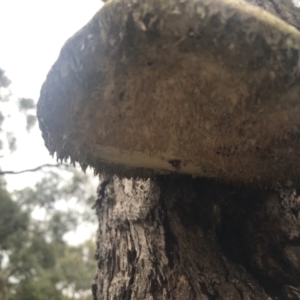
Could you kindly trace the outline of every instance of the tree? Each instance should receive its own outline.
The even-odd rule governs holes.
[[[9,150],[12,152],[16,150],[16,138],[13,132],[7,131],[3,129],[3,124],[6,118],[9,118],[9,110],[5,105],[9,106],[11,103],[11,92],[9,89],[10,81],[5,74],[5,71],[0,68],[0,101],[2,109],[0,116],[0,148],[1,152],[8,146]],[[36,123],[36,117],[34,113],[36,108],[36,106],[33,99],[26,98],[22,98],[18,100],[19,110],[25,115],[26,119],[26,128],[28,132],[31,130]],[[2,158],[3,156],[2,152],[0,158]]]
[[[88,299],[90,282],[92,277],[89,273],[95,269],[93,265],[95,248],[93,241],[88,241],[78,246],[69,246],[64,237],[67,233],[73,230],[80,224],[87,220],[91,221],[93,217],[87,211],[85,205],[91,206],[94,201],[91,194],[88,201],[84,203],[81,199],[87,200],[88,194],[82,190],[81,185],[87,187],[88,179],[77,171],[69,182],[58,172],[48,172],[42,180],[36,184],[35,188],[27,188],[16,192],[12,195],[7,192],[3,182],[0,191],[1,218],[0,227],[0,256],[1,260],[0,271],[0,300],[12,299]],[[32,211],[39,211],[39,215],[46,215],[38,219],[32,217]],[[65,203],[66,210],[59,209],[57,205],[59,201]]]
[[[19,174],[15,171],[0,171],[0,300],[7,300],[20,299],[24,300],[57,299],[90,299],[90,285],[93,277],[91,273],[95,268],[93,264],[95,248],[94,242],[90,240],[76,246],[69,245],[66,241],[66,234],[76,229],[79,224],[95,222],[95,216],[91,214],[91,207],[94,202],[93,187],[88,176],[67,165],[44,165],[28,171],[38,171],[43,167],[44,171],[39,182],[33,187],[29,187],[11,193],[7,191],[3,174]],[[20,111],[25,115],[28,131],[34,126],[36,118],[33,114],[35,104],[32,99],[23,98],[18,101]],[[7,104],[11,101],[9,87],[9,80],[0,68],[0,100],[3,104]],[[16,151],[16,139],[13,133],[8,134],[0,125],[2,147]],[[1,126],[7,117],[5,108],[1,114]],[[40,216],[34,218],[33,212]],[[4,151],[3,158],[6,157]]]
[[[51,70],[43,87],[38,109],[40,126],[48,149],[62,159],[69,157],[85,166],[90,164],[99,172],[106,173],[98,190],[96,206],[99,223],[96,254],[98,270],[93,287],[93,299],[299,299],[300,207],[297,192],[286,176],[293,175],[297,181],[297,173],[293,173],[297,158],[291,153],[285,160],[287,164],[281,164],[269,148],[259,157],[273,164],[260,169],[248,162],[245,167],[237,154],[239,149],[217,149],[215,165],[225,165],[228,174],[209,170],[217,180],[193,177],[186,175],[162,175],[142,168],[155,156],[155,138],[168,129],[162,126],[168,115],[163,106],[169,95],[175,99],[182,88],[192,98],[185,74],[194,65],[183,54],[193,47],[194,61],[199,62],[200,50],[205,50],[205,41],[211,43],[205,55],[212,55],[217,63],[209,65],[221,73],[228,61],[238,70],[257,71],[269,84],[277,75],[261,67],[271,59],[280,79],[273,90],[257,87],[255,79],[245,89],[268,92],[268,104],[281,93],[285,95],[289,88],[299,95],[299,75],[294,63],[299,61],[299,33],[270,15],[237,1],[173,1],[109,1],[90,23],[66,43],[58,60]],[[270,11],[299,28],[300,10],[290,1],[252,1],[251,3]],[[299,107],[296,101],[289,107],[290,93],[285,99],[284,109],[292,114],[282,127],[292,120],[296,128],[280,139],[275,134],[264,138],[272,140],[271,145],[287,154],[287,145],[299,142],[296,117]],[[182,80],[177,82],[171,75],[177,70],[168,64],[168,56],[157,67],[154,60],[172,40],[173,45],[167,54],[180,56],[179,70]],[[161,164],[161,169],[180,172],[184,167],[179,159],[171,159],[168,164]],[[231,37],[235,25],[257,30],[252,35]],[[210,28],[202,24],[197,28],[193,22],[198,16],[215,28],[215,38],[210,39]],[[161,105],[152,123],[148,114],[155,100]],[[253,187],[245,180],[248,170],[262,176],[253,177],[258,185]],[[189,120],[174,112],[174,123],[181,129],[180,122],[187,124]],[[221,43],[217,38],[225,32],[232,43]],[[250,141],[248,147],[259,153],[261,145]],[[241,50],[256,51],[255,47],[246,48],[248,41],[259,47],[255,55]],[[210,128],[210,124],[199,125],[192,133]],[[203,73],[201,89],[205,87],[210,78]],[[264,34],[275,42],[269,50]],[[150,151],[147,162],[143,156],[143,147]],[[225,51],[238,48],[235,58]],[[263,100],[258,92],[252,98],[258,103]],[[294,69],[293,78],[288,75],[284,67]],[[282,182],[275,190],[275,182],[270,183],[275,177]],[[154,75],[162,82],[157,92]],[[257,111],[253,110],[257,122],[262,121]],[[263,176],[268,177],[269,187],[265,188]],[[233,64],[237,59],[245,59],[241,65]],[[159,124],[154,136],[150,128],[156,128],[154,124]],[[242,97],[244,89],[235,85]],[[161,15],[166,16],[167,22],[160,22]],[[153,93],[149,103],[146,92]],[[208,67],[204,59],[200,69]],[[220,113],[220,118],[226,128],[226,121]],[[286,172],[279,168],[271,168],[285,165]],[[170,106],[168,111],[176,112],[176,108]],[[240,141],[246,133],[240,130]],[[249,130],[255,128],[255,123],[250,123]],[[239,121],[237,129],[245,129]],[[283,109],[275,114],[279,119]],[[194,3],[201,3],[196,11]],[[181,110],[187,109],[181,101]],[[129,143],[134,140],[136,149]],[[251,68],[247,69],[249,56]],[[240,178],[243,185],[237,187]],[[229,178],[235,184],[227,184]],[[218,143],[217,139],[207,145]],[[189,61],[188,68],[182,67]],[[233,127],[230,134],[236,134]],[[138,42],[145,44],[139,48]],[[284,86],[290,78],[289,86]]]

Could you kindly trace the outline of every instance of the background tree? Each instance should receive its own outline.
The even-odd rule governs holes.
[[[94,259],[95,246],[93,240],[89,240],[77,246],[70,246],[66,240],[66,234],[75,230],[81,224],[90,224],[95,222],[95,217],[91,209],[95,199],[94,192],[94,187],[89,177],[80,172],[76,168],[62,166],[55,169],[44,168],[40,180],[34,187],[30,187],[10,193],[7,189],[4,177],[0,175],[0,300],[7,300],[76,299],[90,299],[90,286],[95,268],[93,263]],[[9,116],[9,110],[4,109],[0,112],[1,122],[0,127],[2,156],[5,160],[5,149],[8,148],[12,151],[17,151],[17,140],[13,132],[7,133],[1,126]],[[18,101],[19,110],[26,118],[28,132],[36,124],[36,118],[34,114],[35,104],[32,99],[23,98]],[[11,102],[9,87],[10,82],[5,75],[4,71],[0,69],[0,105]]]

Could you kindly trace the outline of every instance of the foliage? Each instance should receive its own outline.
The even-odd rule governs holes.
[[[5,100],[9,100],[9,96],[10,94],[7,88],[8,88],[11,82],[10,81],[5,74],[5,71],[0,68],[0,102],[7,101]]]
[[[36,123],[37,120],[35,115],[34,113],[36,106],[33,100],[28,98],[22,98],[18,100],[19,110],[25,114],[26,118],[26,124],[27,122],[26,128],[28,132],[33,128]]]
[[[63,177],[54,172],[47,174],[33,189],[29,188],[10,194],[6,191],[3,179],[0,190],[0,300],[65,299],[83,299],[91,285],[91,277],[95,270],[93,256],[95,250],[93,241],[88,241],[81,245],[76,247],[68,245],[64,238],[65,234],[76,227],[79,222],[83,222],[86,218],[86,209],[80,209],[83,205],[82,200],[88,198],[93,199],[92,195],[83,195],[83,191],[73,187],[80,177],[84,185],[84,179],[79,172],[75,171],[73,178],[62,185]],[[58,209],[56,204],[60,201],[71,202],[71,207],[62,210]],[[32,210],[38,210],[42,216],[38,219],[31,218]],[[68,191],[74,191],[74,196],[67,195]],[[58,186],[61,186],[62,194],[59,194]],[[84,197],[78,199],[79,195]]]
[[[15,150],[16,146],[16,140],[12,132],[4,132],[3,128],[3,124],[5,120],[8,116],[3,112],[3,107],[4,103],[8,102],[10,98],[11,94],[9,88],[8,88],[11,82],[10,81],[6,76],[4,70],[3,71],[0,67],[0,103],[2,107],[0,114],[0,150],[2,150],[4,146],[5,141],[12,153]]]
[[[10,81],[5,74],[4,70],[0,69],[0,103],[1,107],[0,114],[0,151],[6,146],[11,152],[16,151],[17,147],[16,146],[16,138],[13,132],[7,132],[3,129],[3,125],[6,119],[11,118],[7,111],[9,111],[8,106],[11,105],[11,92],[9,88],[11,82]],[[36,106],[33,100],[34,99],[24,98],[19,99],[17,104],[20,112],[22,113],[25,118],[26,122],[26,128],[29,133],[36,123],[37,119],[35,113]]]
[[[93,256],[95,251],[94,241],[89,240],[78,246],[71,246],[66,241],[66,234],[76,229],[79,224],[95,222],[95,216],[90,208],[95,200],[93,193],[95,189],[86,175],[76,169],[69,167],[63,167],[54,171],[49,169],[34,186],[10,193],[7,190],[4,178],[0,176],[0,300],[40,300],[47,299],[51,300],[90,299],[90,286],[95,269]],[[18,101],[19,110],[26,116],[28,130],[36,123],[34,114],[35,104],[31,99],[23,98]],[[1,126],[5,120],[6,116],[0,113],[0,129],[3,133],[0,137],[0,142],[11,144],[11,148],[16,148],[16,141],[13,133],[5,133]],[[10,82],[0,68],[0,101],[9,101],[9,92],[5,92]]]

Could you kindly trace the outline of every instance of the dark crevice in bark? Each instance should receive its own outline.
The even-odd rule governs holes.
[[[200,282],[199,281],[200,287],[203,293],[207,298],[209,300],[217,300],[217,296],[211,295],[208,290],[204,283]]]
[[[92,295],[92,299],[94,300],[98,300],[97,293],[97,284],[95,283],[93,283],[91,287]],[[94,280],[97,282],[97,275]]]
[[[277,299],[286,285],[297,285],[299,270],[295,270],[295,260],[289,261],[291,257],[287,259],[285,253],[285,249],[291,245],[295,247],[289,253],[294,256],[300,250],[299,237],[293,238],[287,233],[295,231],[299,233],[299,208],[296,193],[290,193],[288,196],[288,201],[281,198],[274,193],[270,196],[270,192],[261,193],[249,195],[248,199],[243,199],[241,195],[239,200],[234,205],[241,213],[228,214],[224,213],[222,216],[222,227],[218,229],[217,234],[219,242],[225,255],[231,260],[244,266],[248,272],[254,276],[269,295]],[[268,263],[264,266],[257,263],[260,259],[264,260]],[[268,211],[268,201],[272,202],[273,210]],[[243,208],[244,203],[248,203],[245,210]],[[268,200],[268,196],[273,198]],[[287,206],[284,202],[288,202]]]
[[[135,268],[132,268],[132,270],[130,274],[130,278],[128,282],[128,289],[125,289],[124,291],[123,298],[121,298],[125,300],[129,300],[131,299],[132,291],[132,287],[134,283],[135,273]],[[132,250],[128,250],[127,253],[127,259],[129,264],[133,265],[136,263],[137,255],[136,250],[133,248]],[[133,246],[133,244],[132,237],[130,234],[130,241]],[[128,223],[128,228],[129,228],[129,224]],[[125,222],[127,223],[129,222]]]
[[[166,255],[168,259],[170,270],[173,270],[176,262],[180,263],[180,257],[178,253],[178,242],[176,237],[172,231],[170,225],[167,214],[163,213],[162,214],[162,218],[163,222],[162,222],[165,232],[165,240],[168,241],[165,245],[165,249]],[[166,211],[166,205],[162,196],[160,196],[159,202],[163,211]],[[161,177],[160,180],[163,180],[163,177]]]

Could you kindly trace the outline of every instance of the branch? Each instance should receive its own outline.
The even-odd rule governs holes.
[[[16,175],[14,174],[19,174],[29,172],[34,172],[39,170],[45,167],[59,167],[64,166],[68,167],[71,165],[55,164],[45,164],[40,166],[39,166],[35,168],[26,170],[18,171],[0,171],[0,176],[3,175],[12,174]]]

